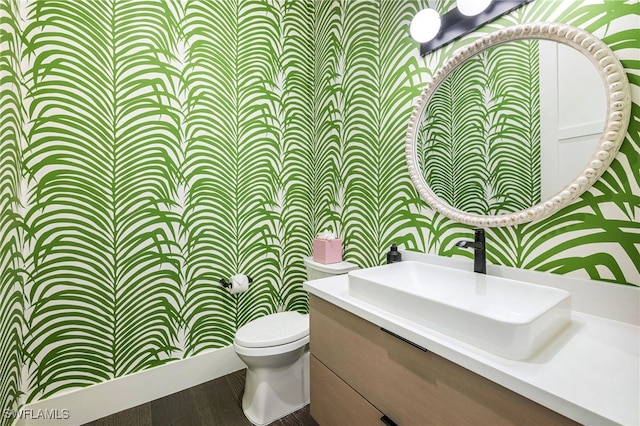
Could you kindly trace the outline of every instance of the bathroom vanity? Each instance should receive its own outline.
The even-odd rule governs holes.
[[[571,324],[531,356],[522,360],[507,359],[363,301],[350,294],[348,275],[307,282],[305,287],[310,293],[311,413],[320,425],[379,424],[418,425],[433,424],[511,424],[515,425],[566,424],[639,424],[640,360],[638,356],[640,341],[640,328],[637,323],[639,289],[523,271],[527,278],[553,279],[574,295]],[[420,254],[428,262],[448,263],[453,267],[468,268],[470,263]],[[613,318],[599,315],[608,315],[605,308],[597,308],[605,298],[618,309]],[[489,272],[499,275],[520,274],[518,270],[491,266]],[[591,294],[577,294],[584,285]]]
[[[447,360],[434,353],[401,340],[369,322],[315,296],[310,297],[311,372],[311,413],[320,425],[377,424],[384,415],[398,425],[433,424],[537,425],[546,424],[560,425],[577,424],[571,420]]]

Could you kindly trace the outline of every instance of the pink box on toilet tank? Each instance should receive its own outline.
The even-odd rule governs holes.
[[[325,264],[338,263],[342,261],[342,239],[323,239],[317,238],[313,240],[313,260],[320,263]]]

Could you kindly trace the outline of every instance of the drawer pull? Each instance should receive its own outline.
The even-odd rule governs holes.
[[[429,351],[425,348],[401,336],[389,330],[382,327],[379,328],[384,332],[387,333],[396,338],[404,342],[409,344],[418,349],[424,352],[428,352]]]
[[[383,415],[380,419],[382,423],[383,423],[388,426],[397,426],[397,424],[388,417],[389,416]]]

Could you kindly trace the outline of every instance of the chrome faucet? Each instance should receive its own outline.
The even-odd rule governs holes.
[[[474,230],[474,241],[463,240],[456,243],[456,246],[462,248],[474,248],[474,272],[486,274],[486,251],[485,234],[484,229],[478,228]]]

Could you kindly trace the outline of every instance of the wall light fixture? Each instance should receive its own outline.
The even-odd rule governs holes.
[[[420,11],[415,15],[410,25],[411,38],[420,43],[420,54],[423,56],[462,36],[495,19],[512,11],[534,0],[457,0],[456,7],[441,16],[435,9],[427,8]]]
[[[417,13],[412,20],[410,26],[410,33],[412,38],[416,41],[423,43],[430,41],[437,35],[440,30],[441,24],[441,18],[439,14],[435,9],[425,8]]]
[[[473,16],[477,15],[485,10],[491,4],[492,0],[457,0],[456,2],[457,8],[459,12],[466,16]]]

